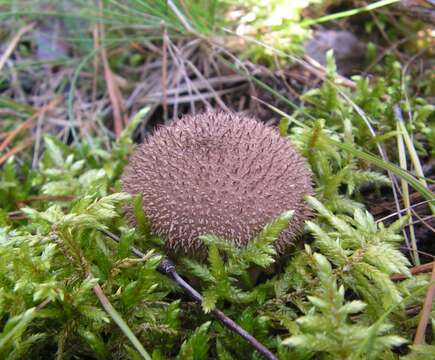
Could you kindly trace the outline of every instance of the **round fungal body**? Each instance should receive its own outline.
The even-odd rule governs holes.
[[[282,253],[302,231],[304,220],[310,216],[310,211],[303,197],[312,193],[311,174],[303,159],[286,139],[282,138],[276,129],[251,118],[233,113],[207,112],[199,115],[188,116],[158,129],[139,146],[131,157],[122,178],[123,190],[131,194],[142,194],[144,211],[151,221],[153,231],[162,237],[170,251],[191,254],[202,252],[204,245],[198,237],[205,234],[214,234],[224,238],[238,246],[245,246],[267,224],[285,211],[293,210],[294,214],[288,226],[275,243],[277,250]]]

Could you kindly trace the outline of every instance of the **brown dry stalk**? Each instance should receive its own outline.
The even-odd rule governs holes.
[[[382,203],[381,203],[373,208],[371,212],[374,216],[381,215],[383,212],[388,211],[394,206],[394,202],[392,201],[386,201]],[[410,194],[410,202],[414,203],[421,200],[422,196],[419,192],[414,192]],[[429,184],[428,188],[431,192],[435,192],[435,184]],[[424,201],[423,203],[429,203],[434,200]],[[407,209],[405,209],[400,210],[403,211]],[[382,219],[381,219],[377,221],[382,221]],[[402,206],[402,202],[401,200],[401,204]]]
[[[123,128],[127,124],[127,120],[124,115],[123,103],[121,95],[115,78],[110,66],[108,59],[107,51],[104,45],[105,34],[104,33],[104,26],[101,21],[98,25],[99,28],[101,52],[101,57],[104,69],[104,74],[109,94],[110,101],[112,105],[114,122],[114,129],[116,138],[119,138]],[[103,4],[101,0],[99,3],[101,16],[102,16]]]
[[[0,145],[0,152],[3,152],[6,148],[21,131],[26,129],[32,126],[32,124],[33,120],[37,117],[33,114],[32,116],[19,125],[14,129],[8,133],[5,139]]]
[[[168,37],[166,28],[164,28],[163,38],[162,51],[162,89],[163,95],[162,104],[164,116],[164,120],[166,124],[168,117],[168,108],[167,98],[168,76],[167,72],[168,66],[168,62],[167,51],[168,44],[167,37]]]
[[[43,107],[36,112],[30,117],[10,132],[7,135],[4,141],[0,145],[0,152],[4,151],[5,149],[13,140],[20,132],[30,127],[31,127],[33,121],[40,116],[60,103],[62,97],[57,97],[50,101],[49,104]]]
[[[430,272],[434,266],[435,262],[431,262],[424,264],[415,266],[409,269],[412,275],[416,275],[421,273]],[[404,275],[400,274],[395,274],[391,275],[390,279],[394,281],[399,281],[407,279],[408,278]]]
[[[92,103],[96,103],[97,84],[99,68],[99,57],[95,56],[93,60],[93,64],[94,70],[93,74],[92,87],[92,93],[91,100],[92,98]],[[99,38],[99,29],[98,24],[93,27],[92,34],[94,43],[94,47],[98,49],[100,41]]]
[[[435,294],[435,262],[433,262],[432,267],[431,284],[428,289],[426,295],[424,303],[422,309],[420,313],[420,318],[416,333],[414,340],[414,345],[418,345],[424,343],[425,339],[425,334],[429,319],[431,314],[432,306]]]
[[[51,201],[49,202],[58,201],[63,201],[67,202],[68,201],[72,201],[75,197],[71,195],[33,195],[35,196],[30,196],[26,199],[19,201],[18,204],[19,206],[22,205],[30,203],[36,201]]]
[[[0,165],[1,165],[5,162],[11,157],[17,153],[30,146],[33,144],[33,140],[32,137],[28,137],[22,141],[14,147],[4,155],[0,157]]]

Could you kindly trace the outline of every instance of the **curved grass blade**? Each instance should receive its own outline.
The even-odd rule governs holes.
[[[143,359],[148,360],[152,360],[152,359],[127,324],[111,304],[108,299],[103,292],[100,286],[97,284],[93,289],[95,293],[100,301],[103,307],[117,325],[130,341],[132,344],[142,357]]]
[[[404,170],[398,166],[390,162],[383,160],[376,156],[366,152],[356,149],[350,145],[328,138],[327,137],[327,141],[343,150],[344,150],[359,158],[367,161],[385,170],[390,171],[401,178],[407,182],[418,192],[427,200],[431,201],[429,202],[435,201],[435,195],[427,188],[415,177],[407,171]]]

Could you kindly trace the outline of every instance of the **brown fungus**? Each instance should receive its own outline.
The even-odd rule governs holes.
[[[287,249],[301,232],[304,222],[311,214],[303,196],[312,194],[311,175],[303,159],[286,139],[282,138],[276,129],[243,115],[221,112],[207,112],[199,115],[187,116],[169,125],[158,128],[132,155],[122,178],[123,190],[131,194],[143,194],[143,211],[151,221],[153,231],[164,239],[168,250],[188,254],[201,253],[205,248],[198,236],[205,234],[215,234],[231,241],[238,246],[246,245],[265,225],[287,210],[294,210],[294,214],[288,226],[275,243],[277,250],[281,253]]]

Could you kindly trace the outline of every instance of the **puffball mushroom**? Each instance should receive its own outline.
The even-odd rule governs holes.
[[[139,146],[132,155],[122,177],[123,190],[133,195],[142,194],[144,214],[150,219],[153,232],[162,237],[169,251],[193,255],[201,253],[205,246],[199,238],[200,235],[213,234],[226,239],[237,246],[245,246],[267,224],[286,211],[293,210],[294,214],[289,224],[274,244],[281,254],[293,243],[302,230],[304,222],[310,215],[310,210],[303,197],[312,193],[311,174],[304,161],[287,139],[281,137],[277,129],[246,116],[228,112],[208,112],[197,115],[189,115],[168,125],[160,127]]]

